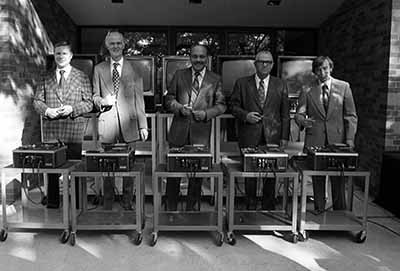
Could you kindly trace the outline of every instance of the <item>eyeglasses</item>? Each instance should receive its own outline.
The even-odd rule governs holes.
[[[257,60],[254,62],[264,65],[272,65],[273,63],[273,61],[269,60],[267,61]]]

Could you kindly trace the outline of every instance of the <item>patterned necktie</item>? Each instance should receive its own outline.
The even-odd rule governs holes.
[[[265,90],[264,81],[262,80],[260,80],[258,91],[258,96],[260,104],[263,106],[265,101]]]
[[[190,101],[190,104],[193,105],[198,95],[200,87],[199,82],[199,80],[200,72],[195,72],[194,77],[194,79],[192,83],[192,89]]]
[[[60,70],[59,72],[60,74],[59,87],[62,88],[64,87],[65,83],[65,78],[64,76],[65,70]]]
[[[118,71],[117,68],[119,64],[120,63],[113,63],[113,64],[112,79],[114,90],[115,95],[117,92],[118,94],[120,81],[120,76]]]
[[[322,86],[322,97],[323,105],[326,113],[328,111],[329,97],[328,86],[324,84]]]

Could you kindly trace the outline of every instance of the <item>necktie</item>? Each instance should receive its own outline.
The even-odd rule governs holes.
[[[265,90],[264,81],[262,80],[260,80],[258,91],[258,96],[260,104],[263,106],[265,101]]]
[[[322,97],[323,105],[326,113],[328,111],[329,97],[328,86],[324,84],[322,86]]]
[[[118,93],[119,88],[120,80],[119,72],[118,72],[117,68],[119,64],[120,63],[113,63],[113,64],[112,79],[114,90],[115,95],[117,93]]]
[[[65,80],[64,76],[65,70],[61,70],[59,71],[60,75],[59,86],[61,88],[63,88],[65,84]]]
[[[198,95],[200,86],[199,84],[199,80],[200,72],[195,72],[194,77],[194,79],[192,83],[192,90],[190,100],[190,104],[193,105]]]

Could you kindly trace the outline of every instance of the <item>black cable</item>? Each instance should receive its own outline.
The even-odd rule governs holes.
[[[400,236],[400,233],[382,224],[369,219],[367,219],[367,222],[374,224],[383,228],[398,236]]]

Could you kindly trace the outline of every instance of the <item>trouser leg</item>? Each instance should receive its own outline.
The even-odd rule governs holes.
[[[180,189],[180,184],[181,178],[167,178],[166,190],[167,202],[167,210],[172,211],[176,211],[177,209],[178,200]]]
[[[262,205],[262,209],[265,210],[274,210],[275,208],[275,191],[276,179],[274,178],[266,178],[264,179],[263,180],[263,190]]]
[[[314,202],[314,207],[316,211],[323,211],[325,208],[326,201],[325,194],[325,176],[313,176],[312,179],[313,188]]]
[[[189,180],[188,191],[186,209],[186,211],[200,210],[200,206],[201,190],[203,178],[190,178]],[[199,204],[197,208],[195,207],[196,203]]]
[[[257,206],[256,196],[257,184],[257,178],[245,178],[245,183],[246,203],[246,208],[249,210],[255,210]]]

